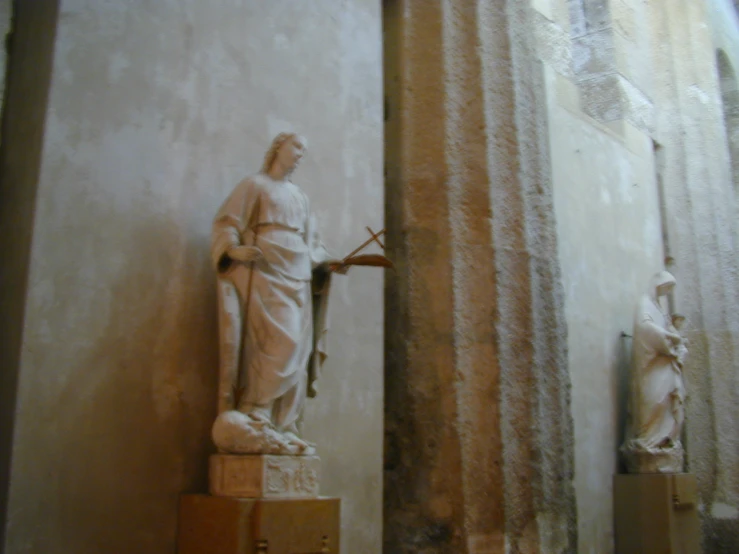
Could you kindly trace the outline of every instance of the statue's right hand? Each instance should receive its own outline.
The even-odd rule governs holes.
[[[262,252],[259,248],[252,246],[240,246],[229,249],[227,253],[230,258],[242,262],[253,262],[260,261],[264,257]]]
[[[682,340],[682,338],[680,335],[672,333],[668,331],[665,336],[675,344],[679,344]]]

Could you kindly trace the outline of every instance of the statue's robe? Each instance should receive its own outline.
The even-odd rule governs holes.
[[[683,405],[685,394],[681,369],[677,359],[685,357],[685,346],[673,343],[666,334],[678,332],[672,325],[671,318],[661,309],[656,291],[664,282],[654,281],[650,288],[650,293],[642,297],[636,310],[633,343],[632,410],[631,444],[641,450],[652,451],[679,443],[684,414]]]
[[[218,274],[220,345],[219,413],[234,408],[246,413],[258,407],[270,407],[273,422],[281,429],[293,424],[300,414],[306,396],[315,396],[317,379],[326,356],[325,341],[327,330],[327,301],[331,277],[324,263],[330,258],[318,235],[307,196],[291,182],[275,182],[262,173],[243,180],[225,201],[214,220],[211,255]],[[237,246],[257,246],[265,257],[254,263],[238,262],[227,256],[228,249]],[[239,399],[234,399],[234,390],[243,389]]]

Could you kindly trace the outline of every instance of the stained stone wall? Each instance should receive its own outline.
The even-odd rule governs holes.
[[[570,409],[563,293],[554,220],[544,72],[531,39],[535,13],[526,2],[408,0],[390,3],[385,15],[386,83],[388,98],[386,137],[388,242],[400,268],[388,285],[386,328],[386,401],[385,552],[567,552],[576,548],[575,500],[572,486],[573,436]]]
[[[5,552],[50,554],[117,552],[155,553],[174,552],[178,494],[205,491],[210,427],[216,408],[217,350],[215,279],[208,262],[210,222],[220,203],[242,177],[257,170],[271,138],[281,130],[298,130],[309,138],[309,151],[295,178],[311,199],[329,249],[342,256],[366,238],[365,224],[380,229],[383,219],[382,154],[381,11],[376,1],[342,2],[131,1],[63,0],[60,5],[49,96],[42,150],[25,181],[10,173],[16,196],[3,195],[3,239],[22,249],[25,230],[33,233],[27,295],[23,290],[23,263],[2,269],[15,296],[12,313],[3,309],[3,341],[18,338],[19,361],[2,354],[3,374],[17,370],[18,382]],[[317,442],[323,461],[322,494],[342,496],[343,552],[380,552],[381,523],[382,375],[382,272],[371,269],[336,278],[331,298],[329,352],[318,399],[310,403],[305,418],[306,437]],[[24,159],[29,143],[19,138],[14,163]],[[36,64],[33,70],[47,77],[51,68]]]
[[[686,371],[689,394],[686,434],[688,469],[699,477],[705,552],[737,552],[737,479],[739,475],[739,302],[736,183],[732,179],[734,96],[739,26],[732,2],[610,0],[454,1],[424,2],[407,0],[387,3],[385,26],[387,115],[386,138],[389,243],[402,264],[387,290],[385,546],[391,552],[575,552],[601,554],[613,551],[612,475],[621,469],[616,451],[623,438],[633,309],[651,274],[667,264],[679,280],[672,308],[687,315],[692,354]]]

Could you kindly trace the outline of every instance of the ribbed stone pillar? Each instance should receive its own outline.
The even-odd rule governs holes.
[[[543,73],[534,49],[529,2],[518,0],[402,0],[385,2],[387,245],[399,271],[388,279],[386,393],[385,549],[386,553],[493,553],[570,552],[576,548],[575,500],[572,487],[573,445],[566,352],[566,337],[553,211]]]

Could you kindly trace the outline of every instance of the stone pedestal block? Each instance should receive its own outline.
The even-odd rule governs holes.
[[[204,495],[182,495],[180,502],[178,541],[178,554],[335,554],[340,552],[340,500],[336,498],[290,499],[255,499],[220,497]]]
[[[319,486],[320,459],[315,456],[240,455],[228,455],[218,454],[210,456],[210,491],[212,495],[246,498],[314,498],[318,496]]]
[[[613,483],[615,537],[615,554],[701,554],[700,528],[697,509],[698,501],[696,480],[694,475],[682,473],[674,474],[647,474],[615,475]]]

